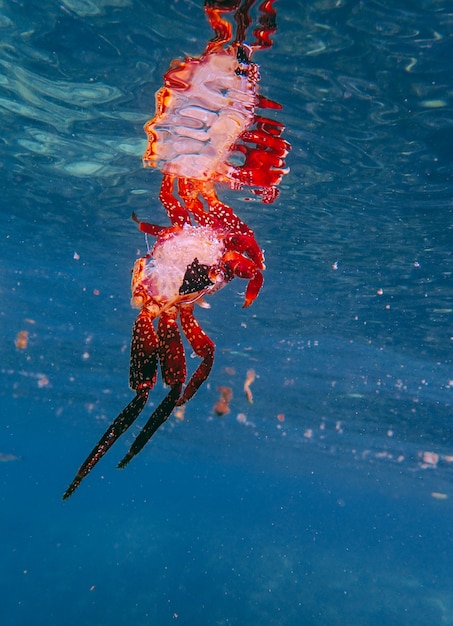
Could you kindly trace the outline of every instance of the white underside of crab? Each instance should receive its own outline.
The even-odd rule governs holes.
[[[196,258],[201,265],[214,266],[219,263],[225,251],[224,240],[219,231],[207,226],[197,226],[185,225],[179,230],[169,232],[159,239],[152,250],[150,258],[146,260],[133,290],[137,292],[137,287],[144,288],[149,297],[162,304],[173,301],[180,297],[179,291],[188,267]],[[208,291],[218,290],[222,285],[213,285]],[[142,302],[132,303],[139,308],[143,306]]]

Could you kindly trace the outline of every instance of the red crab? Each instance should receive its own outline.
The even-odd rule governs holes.
[[[233,210],[218,200],[214,183],[227,183],[231,188],[252,187],[265,203],[272,203],[278,194],[277,186],[287,171],[284,160],[291,146],[281,137],[284,127],[281,123],[256,113],[257,108],[281,109],[280,105],[258,94],[259,67],[250,61],[253,50],[270,46],[269,34],[275,30],[275,12],[272,8],[272,0],[268,0],[259,6],[262,13],[261,26],[255,30],[256,43],[249,46],[243,42],[250,22],[249,10],[256,0],[226,0],[206,0],[205,11],[216,35],[202,55],[173,61],[164,78],[164,85],[156,94],[156,114],[145,126],[148,143],[143,159],[145,166],[157,167],[164,173],[159,197],[173,224],[182,224],[190,221],[190,212],[200,211],[204,200],[208,211],[217,214],[221,211],[234,216]],[[231,26],[221,14],[234,11],[238,25],[236,39],[225,48],[232,35]]]
[[[187,402],[209,375],[213,362],[215,346],[196,320],[193,310],[195,302],[208,307],[203,297],[220,289],[236,276],[247,279],[244,306],[249,306],[257,296],[263,281],[261,271],[264,267],[263,255],[253,236],[207,225],[177,225],[167,228],[139,222],[140,230],[158,237],[150,253],[137,260],[132,273],[132,305],[140,310],[133,328],[130,361],[130,386],[137,394],[108,428],[81,467],[63,496],[64,500],[73,493],[80,483],[113,444],[137,418],[146,405],[149,394],[156,382],[159,363],[163,381],[169,388],[167,395],[155,410],[118,466],[122,468],[139,452],[176,406]],[[186,378],[186,363],[180,331],[178,327],[178,317],[181,329],[194,351],[202,360],[183,389]],[[156,332],[153,320],[158,320]]]

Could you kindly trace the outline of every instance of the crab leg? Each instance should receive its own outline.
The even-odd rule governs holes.
[[[139,220],[134,210],[131,216],[133,221],[137,224],[140,231],[153,236],[158,237],[161,232],[167,228],[163,226],[154,225],[148,222],[143,222]]]
[[[136,319],[133,327],[130,356],[130,368],[129,381],[130,387],[138,393],[143,389],[151,390],[154,386],[157,378],[157,371],[159,340],[153,325],[153,316],[144,308],[139,314]]]
[[[239,43],[243,43],[247,36],[247,31],[252,21],[250,15],[250,11],[254,4],[255,4],[256,0],[245,0],[245,2],[239,7],[234,16],[235,20],[237,24],[237,33],[235,38],[235,42]]]
[[[232,229],[249,234],[253,234],[250,228],[238,218],[230,207],[219,200],[212,184],[205,182],[196,181],[192,179],[180,178],[178,181],[178,191],[181,198],[183,199],[185,207],[193,216],[197,224],[220,229]],[[205,211],[203,204],[199,198],[199,193],[206,202],[208,210]]]
[[[267,48],[272,47],[273,43],[269,36],[277,31],[276,18],[276,12],[272,5],[273,5],[274,0],[264,0],[260,5],[259,9],[262,14],[259,20],[260,26],[253,31],[253,33],[256,38],[256,43],[251,44],[252,49],[258,48]]]
[[[138,393],[135,397],[112,423],[79,469],[73,481],[63,495],[63,500],[68,499],[77,488],[85,477],[105,454],[113,444],[129,427],[136,419],[143,409],[147,401],[149,393],[149,389],[145,389]]]
[[[207,204],[211,213],[215,216],[216,220],[222,224],[225,228],[234,230],[240,233],[253,236],[253,232],[233,211],[230,207],[219,200],[212,184],[205,183],[200,186],[200,193]]]
[[[157,430],[167,419],[176,405],[182,389],[182,385],[186,376],[186,368],[183,345],[176,321],[177,311],[168,310],[161,313],[158,326],[159,348],[159,355],[163,381],[172,388],[151,416],[133,443],[128,452],[120,462],[117,468],[124,468],[134,456],[138,454]]]
[[[69,498],[87,475],[121,435],[127,430],[140,414],[147,402],[149,393],[155,383],[157,375],[157,358],[158,340],[153,325],[151,315],[145,310],[140,313],[135,321],[131,346],[130,369],[130,385],[136,392],[136,396],[118,416],[108,428],[90,454],[79,469],[73,481],[63,495],[63,499]]]
[[[193,315],[194,304],[189,304],[180,307],[180,316],[181,326],[183,331],[195,353],[203,359],[199,366],[195,371],[187,384],[183,393],[177,403],[178,407],[188,401],[192,397],[207,378],[212,368],[214,358],[215,346],[213,342],[203,330]]]
[[[232,27],[230,23],[222,17],[222,13],[231,12],[238,9],[241,0],[228,0],[222,3],[211,0],[205,0],[205,13],[212,29],[214,30],[215,36],[209,43],[206,50],[208,51],[229,41],[232,37]]]
[[[134,441],[128,452],[120,462],[117,467],[120,469],[124,468],[132,459],[135,456],[139,453],[161,425],[166,421],[174,408],[182,390],[182,383],[178,383],[171,388],[164,400],[160,403]]]
[[[190,217],[188,212],[173,194],[174,182],[174,177],[166,174],[164,174],[159,195],[160,200],[165,209],[172,224],[181,226],[186,223],[190,223]]]

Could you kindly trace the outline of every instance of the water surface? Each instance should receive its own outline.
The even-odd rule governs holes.
[[[265,287],[251,309],[241,310],[243,283],[237,279],[211,300],[211,310],[198,310],[198,318],[218,347],[211,379],[186,408],[184,421],[172,418],[125,471],[115,470],[137,430],[117,443],[67,503],[60,498],[75,471],[109,423],[132,397],[127,385],[130,330],[136,313],[129,306],[130,267],[147,246],[130,218],[132,210],[148,221],[163,222],[165,215],[157,199],[161,175],[142,168],[143,123],[153,115],[155,93],[172,58],[200,54],[211,34],[199,1],[47,0],[0,3],[1,213],[1,420],[1,566],[2,621],[8,625],[216,624],[317,625],[453,625],[451,578],[453,341],[452,172],[452,15],[448,2],[315,2],[277,1],[278,30],[271,50],[255,55],[261,67],[261,91],[285,106],[278,114],[292,148],[279,199],[271,206],[252,201],[246,191],[220,191],[254,230],[266,253]],[[220,419],[212,413],[221,384],[233,388],[231,413]],[[254,368],[253,405],[242,394],[246,371]],[[29,333],[26,349],[17,349],[14,342],[21,331]],[[157,385],[154,402],[165,392]]]

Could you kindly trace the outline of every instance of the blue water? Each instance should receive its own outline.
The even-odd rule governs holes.
[[[278,114],[293,149],[287,160],[291,169],[273,206],[247,200],[247,191],[220,190],[222,196],[254,230],[266,253],[265,287],[251,309],[241,309],[243,284],[238,278],[211,299],[210,310],[198,309],[198,319],[218,346],[211,379],[187,406],[184,421],[173,417],[124,471],[115,470],[138,429],[123,436],[66,503],[60,498],[78,467],[107,426],[133,396],[127,386],[129,338],[135,314],[129,304],[130,268],[147,247],[129,214],[160,223],[166,218],[157,198],[161,175],[140,166],[145,140],[142,125],[154,112],[154,95],[172,58],[201,53],[210,35],[200,1],[48,0],[0,3],[1,214],[1,293],[0,570],[1,621],[7,626],[217,625],[453,625],[452,559],[453,467],[452,411],[453,393],[452,26],[451,3],[440,1],[363,2],[279,0],[274,48],[257,54],[263,94],[285,105]],[[220,419],[212,412],[221,384],[233,388],[231,412]],[[248,369],[256,370],[253,405],[244,398],[243,383]],[[27,348],[14,347],[18,332],[28,331]],[[165,391],[158,384],[151,399],[156,404]]]

